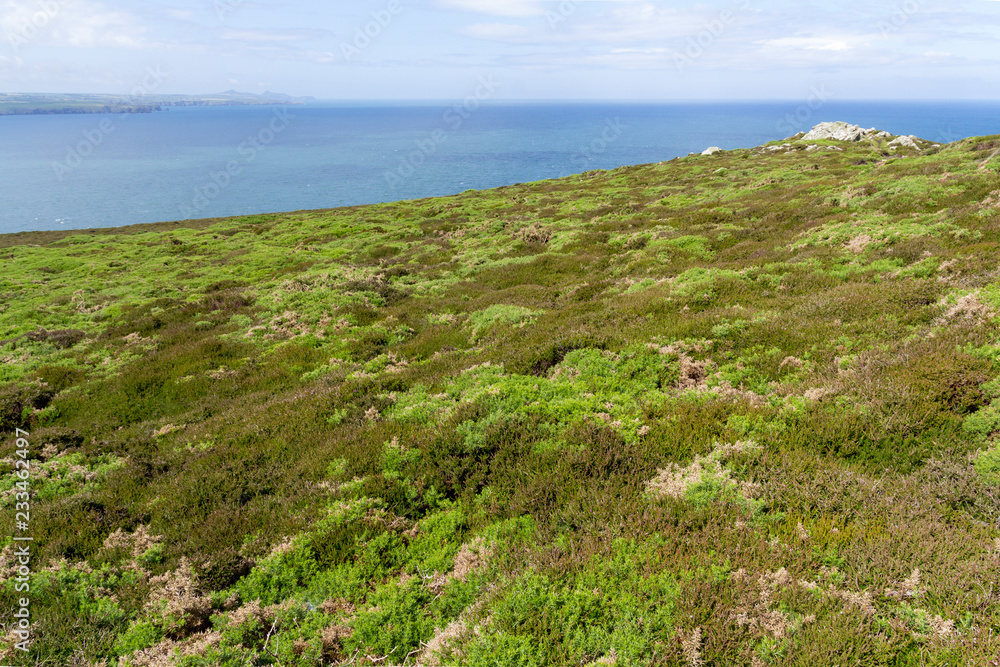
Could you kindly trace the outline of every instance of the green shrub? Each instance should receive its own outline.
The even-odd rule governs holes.
[[[164,639],[164,631],[160,622],[149,620],[132,624],[128,629],[118,637],[115,643],[114,650],[119,656],[127,656],[132,653],[153,646]]]
[[[975,463],[976,470],[990,483],[995,484],[1000,484],[1000,446],[994,445],[994,446],[981,452],[977,457]]]

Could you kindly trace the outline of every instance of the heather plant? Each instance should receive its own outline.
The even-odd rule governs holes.
[[[472,339],[477,339],[491,328],[498,326],[508,326],[520,328],[531,322],[531,318],[538,314],[526,308],[514,305],[501,305],[497,304],[480,311],[469,313],[469,320],[472,326]]]

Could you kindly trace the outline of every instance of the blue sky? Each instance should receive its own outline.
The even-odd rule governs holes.
[[[91,92],[126,94],[147,81],[150,68],[163,74],[149,92],[195,94],[234,89],[253,92],[268,90],[329,99],[449,99],[467,97],[488,82],[494,99],[610,99],[635,100],[734,99],[804,99],[816,92],[839,99],[1000,99],[1000,0],[796,1],[772,0],[715,0],[697,3],[647,0],[289,0],[0,0],[0,92]]]

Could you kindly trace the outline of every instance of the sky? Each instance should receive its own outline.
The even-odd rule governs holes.
[[[257,93],[269,91],[334,100],[443,100],[474,96],[498,100],[622,100],[807,99],[819,95],[840,99],[1000,99],[1000,0],[827,0],[711,0],[696,3],[667,0],[49,0],[0,0],[0,92],[31,92],[208,94],[231,89]]]

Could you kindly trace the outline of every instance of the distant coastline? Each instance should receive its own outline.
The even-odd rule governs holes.
[[[199,96],[175,95],[144,95],[139,98],[124,98],[120,96],[93,94],[13,93],[0,93],[0,115],[105,114],[123,114],[151,113],[174,107],[214,106],[287,105],[301,105],[315,100],[310,97],[294,97],[282,94],[267,92],[260,94],[227,91],[219,94]]]

